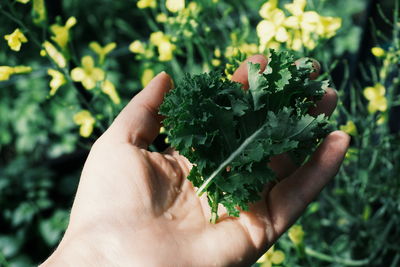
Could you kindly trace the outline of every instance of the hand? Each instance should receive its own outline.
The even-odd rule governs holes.
[[[191,167],[190,163],[176,152],[172,150],[162,153],[150,152],[146,150],[158,134],[161,118],[157,112],[165,93],[171,89],[171,79],[166,73],[160,73],[127,105],[107,131],[95,142],[85,164],[72,210],[68,228],[58,248],[42,266],[246,266],[256,261],[299,216],[306,207],[337,172],[348,146],[349,138],[345,133],[337,131],[328,135],[308,163],[298,169],[285,155],[276,156],[270,164],[279,176],[280,183],[267,185],[261,201],[251,205],[249,212],[242,212],[239,218],[223,216],[224,210],[220,208],[220,219],[215,225],[209,223],[210,212],[206,198],[198,199],[191,183],[186,179]],[[322,113],[331,114],[336,105],[336,92],[331,88],[311,113]],[[241,82],[247,87],[247,75],[246,64],[242,64],[233,76],[233,80]],[[248,60],[261,64],[264,69],[268,61],[262,56],[254,56]]]

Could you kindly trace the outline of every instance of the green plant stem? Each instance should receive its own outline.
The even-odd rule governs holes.
[[[220,193],[218,188],[216,188],[216,190],[212,200],[213,204],[212,202],[211,219],[212,220],[210,220],[212,224],[216,224],[216,223],[218,219],[218,205],[219,193]]]
[[[345,259],[341,258],[332,256],[319,252],[308,247],[305,248],[305,253],[310,256],[316,258],[320,260],[329,262],[342,264],[348,266],[362,266],[367,264],[371,261],[368,259],[359,260]]]

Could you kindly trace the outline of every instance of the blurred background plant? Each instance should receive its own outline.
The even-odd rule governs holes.
[[[268,54],[268,48],[292,50],[298,57],[309,56],[318,58],[325,73],[320,79],[329,78],[338,89],[341,100],[334,117],[340,128],[352,135],[352,143],[340,173],[298,222],[255,264],[265,266],[398,266],[400,261],[399,229],[400,221],[400,147],[398,115],[400,102],[399,87],[400,31],[399,16],[399,1],[295,0],[258,0],[250,1],[228,0],[177,0],[87,1],[1,0],[0,8],[0,105],[0,266],[33,266],[45,259],[58,243],[67,224],[70,209],[82,166],[91,144],[109,125],[124,105],[159,72],[165,70],[177,81],[185,72],[198,73],[214,69],[222,71],[229,78],[240,62],[250,55],[258,53]],[[161,132],[150,149],[160,151],[168,145]]]

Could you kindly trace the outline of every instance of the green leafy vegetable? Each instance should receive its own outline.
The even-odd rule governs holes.
[[[308,78],[313,69],[311,60],[305,60],[295,66],[293,57],[286,52],[276,52],[271,50],[268,67],[261,74],[259,64],[248,63],[249,90],[243,90],[241,84],[227,80],[218,71],[191,76],[187,73],[176,88],[167,94],[160,108],[160,114],[166,116],[163,122],[172,146],[194,164],[188,178],[198,190],[198,196],[206,191],[212,212],[211,221],[216,223],[218,203],[224,204],[230,216],[239,216],[239,209],[248,210],[248,204],[258,200],[265,184],[275,179],[276,174],[266,165],[271,157],[288,151],[301,164],[313,150],[317,144],[332,128],[324,114],[314,118],[306,113],[314,105],[316,100],[322,97],[328,85],[327,81],[313,81]]]

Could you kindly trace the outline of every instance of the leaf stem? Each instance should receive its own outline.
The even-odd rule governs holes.
[[[200,197],[206,189],[210,186],[212,181],[220,172],[222,170],[233,160],[251,143],[254,139],[256,139],[259,134],[263,131],[266,124],[265,124],[256,131],[243,142],[226,160],[220,164],[220,165],[199,188],[196,193]]]
[[[219,193],[220,193],[218,188],[217,187],[214,196],[214,198],[212,200],[213,203],[212,204],[211,214],[211,218],[210,220],[212,224],[216,224],[216,223],[218,219],[218,207],[219,201],[218,203],[219,197]]]

